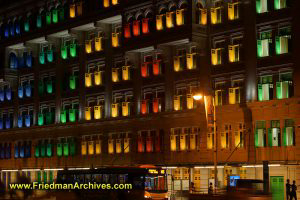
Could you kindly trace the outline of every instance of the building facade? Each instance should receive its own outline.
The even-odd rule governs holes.
[[[262,179],[262,161],[269,161],[271,189],[278,188],[284,189],[284,183],[287,178],[300,183],[299,150],[300,97],[299,46],[299,2],[295,0],[153,0],[137,1],[133,0],[45,1],[28,0],[15,4],[8,4],[1,7],[1,46],[0,129],[0,158],[1,180],[7,185],[15,180],[18,173],[29,176],[31,180],[54,181],[58,169],[73,168],[91,168],[115,166],[136,166],[144,164],[151,164],[168,168],[169,191],[188,191],[192,181],[196,192],[206,192],[210,181],[214,179],[213,160],[214,136],[217,138],[218,188],[227,187],[229,175],[237,175],[241,178]],[[194,100],[192,96],[199,92],[204,95],[213,95],[215,99],[217,124],[216,136],[207,126],[204,102]]]

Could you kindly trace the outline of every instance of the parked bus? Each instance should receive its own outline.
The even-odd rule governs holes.
[[[68,170],[58,171],[57,176],[57,183],[62,184],[73,184],[77,183],[79,184],[83,183],[90,184],[88,183],[106,184],[110,184],[112,189],[107,189],[93,190],[89,189],[79,190],[73,190],[73,194],[75,194],[75,199],[110,199],[108,200],[120,199],[124,200],[129,199],[168,199],[167,186],[167,179],[165,170],[154,166],[142,166],[138,168],[126,167],[118,167],[102,168],[83,170]],[[57,199],[66,199],[65,192],[67,195],[66,190],[63,190],[58,193],[62,194],[57,196]],[[115,183],[117,187],[121,187],[124,189],[114,189]]]

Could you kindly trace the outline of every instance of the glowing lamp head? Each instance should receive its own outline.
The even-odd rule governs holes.
[[[194,100],[198,100],[197,101],[202,99],[204,97],[200,94],[195,94],[193,97]]]

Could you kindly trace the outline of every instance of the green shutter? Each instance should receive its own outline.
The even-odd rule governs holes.
[[[37,25],[36,23],[37,28],[41,28],[42,26],[42,15],[40,14],[38,15],[37,16]]]
[[[68,53],[67,49],[68,51],[67,45],[63,45],[61,48],[61,55],[62,59],[67,59],[68,57]]]
[[[282,99],[282,86],[281,82],[276,82],[276,93],[277,99]]]
[[[272,142],[273,138],[272,132],[272,128],[268,128],[268,146],[272,147],[273,146]]]
[[[47,183],[47,172],[45,170],[43,173],[44,181],[44,183]]]
[[[70,45],[70,56],[72,57],[76,57],[77,55],[77,45],[74,43]]]
[[[257,13],[261,13],[261,0],[256,0],[256,11]]]
[[[46,151],[47,157],[51,157],[52,155],[52,144],[49,142],[47,145],[47,153]]]
[[[60,114],[60,119],[61,123],[66,123],[67,117],[67,111],[66,110],[62,110]]]
[[[255,147],[258,147],[258,139],[259,141],[258,134],[258,128],[257,130],[256,128],[254,137],[255,143]]]
[[[46,153],[46,147],[44,143],[43,142],[40,146],[41,152],[41,157],[45,157]]]
[[[73,138],[70,142],[70,155],[73,156],[76,154],[76,144],[74,139]]]
[[[258,84],[258,101],[262,101],[263,99],[263,93],[262,84]]]
[[[51,24],[51,12],[49,11],[47,12],[46,13],[46,24],[49,25]]]
[[[69,143],[67,142],[66,141],[63,145],[63,155],[65,156],[69,156]]]
[[[24,22],[24,30],[25,32],[29,32],[30,28],[30,19],[27,17]]]
[[[262,42],[263,41],[258,39],[257,42],[257,55],[258,57],[262,57],[263,55]]]
[[[46,84],[47,93],[50,94],[54,93],[53,92],[53,89],[52,80],[48,80]]]
[[[39,183],[41,183],[41,171],[36,172],[37,174],[37,180],[35,180]]]
[[[49,62],[53,62],[54,58],[53,54],[53,50],[52,49],[48,49],[50,50],[47,50],[47,61]]]
[[[42,50],[39,54],[39,63],[41,64],[45,64],[45,54]]]
[[[280,5],[279,1],[281,0],[274,0],[274,6],[275,10],[276,10],[280,9]]]
[[[58,10],[57,9],[53,9],[52,12],[52,21],[53,23],[57,23],[58,21]]]
[[[38,143],[35,147],[35,157],[40,157],[40,146]]]
[[[277,35],[275,39],[276,47],[276,54],[281,54],[281,48],[280,37],[278,36]]]
[[[39,95],[43,95],[44,93],[44,84],[43,80],[39,80],[38,87],[38,93]]]
[[[71,122],[75,122],[76,120],[76,109],[70,109],[69,112],[69,121]]]
[[[57,156],[60,157],[62,156],[63,149],[62,148],[62,143],[57,143]]]
[[[40,126],[44,125],[44,114],[43,113],[39,113],[38,116],[38,125]]]
[[[69,81],[69,85],[70,89],[75,90],[77,87],[76,82],[77,76],[73,75],[71,77],[70,75]]]
[[[287,132],[286,128],[287,127],[283,128],[283,146],[287,146]]]

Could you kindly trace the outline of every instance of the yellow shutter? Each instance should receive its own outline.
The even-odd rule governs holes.
[[[101,119],[102,117],[102,112],[103,106],[94,106],[94,119]]]
[[[186,134],[180,134],[180,149],[181,151],[185,151],[186,149]]]
[[[222,91],[220,90],[216,90],[215,93],[215,104],[216,106],[221,105],[222,105]],[[220,99],[219,97],[219,93],[221,93]]]
[[[122,116],[129,116],[129,106],[130,102],[122,102]]]
[[[163,16],[165,15],[162,14],[160,15],[156,15],[156,29],[159,30],[163,30]]]
[[[95,147],[96,151],[94,152],[98,155],[99,153],[100,155],[102,151],[101,150],[101,140],[96,140],[95,143]]]
[[[179,9],[181,10],[176,10],[176,22],[177,26],[180,26],[184,24],[185,23],[184,20],[184,9]]]
[[[208,149],[212,149],[213,147],[213,134],[212,133],[208,133],[207,136],[207,147]]]
[[[119,0],[112,0],[112,5],[117,5],[119,2]]]
[[[217,22],[217,9],[215,8],[211,8],[211,22],[212,24],[216,24]]]
[[[173,28],[174,26],[173,18],[174,12],[167,12],[166,15],[166,27],[169,28]]]
[[[201,181],[200,169],[195,169],[194,167],[194,172],[193,174],[194,178],[193,176],[194,186],[196,191],[199,191],[201,187],[201,183],[200,179]]]
[[[75,18],[76,17],[75,8],[75,4],[71,4],[69,8],[70,8],[69,13],[70,18]]]
[[[82,141],[81,144],[81,155],[86,155],[87,153],[87,142],[86,141]]]
[[[119,33],[112,33],[112,47],[118,47],[119,45]]]
[[[91,107],[86,107],[85,110],[85,120],[91,120]]]
[[[200,24],[205,25],[207,24],[207,10],[205,9],[200,9],[200,15],[201,17]]]
[[[128,135],[125,139],[124,137],[124,153],[129,153],[130,151],[130,138],[128,138]]]
[[[110,0],[103,0],[103,5],[106,9],[107,8],[110,6]]]
[[[235,104],[236,102],[236,93],[235,95],[236,89],[234,88],[229,88],[229,104]]]
[[[85,43],[85,49],[86,53],[89,53],[87,54],[92,53],[92,40],[86,40]]]
[[[176,151],[176,136],[175,135],[171,135],[170,138],[170,145],[171,151]]]
[[[121,139],[116,139],[116,153],[122,153],[121,143]]]
[[[189,109],[193,109],[194,107],[194,102],[193,95],[191,94],[187,94],[187,108]]]
[[[180,110],[180,106],[181,108],[180,103],[180,96],[178,95],[176,96],[174,96],[174,110],[176,111]]]
[[[229,52],[228,56],[229,54],[229,61],[231,62],[235,62],[235,47],[233,45],[230,45],[228,46]]]
[[[240,147],[239,143],[240,144],[241,141],[240,141],[240,134],[242,133],[240,131],[237,131],[235,132],[235,138],[234,139],[235,139],[235,147],[237,147],[237,146]],[[239,146],[238,145],[239,145]]]
[[[94,79],[95,85],[100,86],[98,85],[102,85],[102,72],[101,71],[97,71],[95,72],[94,73]]]
[[[186,55],[187,69],[192,70],[190,69],[195,69],[194,59],[194,55],[195,57],[196,53],[190,53],[192,54],[188,54]]]
[[[221,134],[221,148],[226,148],[227,146],[226,134],[227,133],[223,132]]]
[[[118,82],[119,80],[118,68],[112,68],[112,81],[114,82]]]
[[[122,69],[122,80],[126,80],[124,81],[129,80],[130,80],[130,66],[123,66]]]
[[[234,4],[232,3],[228,3],[228,19],[230,20],[234,20]]]
[[[119,113],[118,108],[118,103],[114,103],[116,104],[112,104],[112,117],[118,117],[118,111]]]
[[[190,134],[190,150],[196,150],[196,135],[194,134]]]
[[[97,51],[98,52],[103,50],[102,45],[102,37],[95,37],[95,51]]]
[[[174,56],[174,71],[178,72],[179,70],[180,72],[180,57],[182,56]]]
[[[94,153],[94,141],[88,141],[88,153],[89,155],[93,155]]]
[[[85,86],[87,87],[91,87],[92,85],[92,74],[90,73],[85,73]]]
[[[108,142],[108,153],[110,154],[114,154],[114,139],[109,139]]]
[[[211,49],[211,59],[212,65],[217,65],[218,63],[217,49]]]

